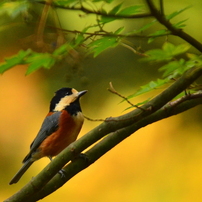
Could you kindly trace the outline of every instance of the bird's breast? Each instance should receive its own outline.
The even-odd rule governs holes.
[[[84,118],[81,112],[78,112],[77,115],[73,116],[72,116],[65,110],[63,110],[60,117],[59,121],[59,125],[57,130],[45,139],[39,147],[39,150],[43,157],[44,156],[55,156],[68,146],[70,144],[76,140],[79,133],[81,129],[84,119]]]

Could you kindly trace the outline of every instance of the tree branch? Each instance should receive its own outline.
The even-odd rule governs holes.
[[[175,28],[166,18],[166,16],[161,13],[155,6],[152,0],[146,0],[147,4],[148,5],[152,15],[163,25],[169,30],[170,30],[172,34],[177,36],[185,40],[186,41],[201,52],[202,52],[202,44],[194,38],[185,32],[181,29]]]
[[[188,98],[182,102],[176,105],[176,102],[172,103],[172,102],[157,111],[153,114],[127,127],[118,130],[111,133],[90,149],[85,153],[85,154],[89,160],[88,162],[81,158],[76,159],[67,165],[64,169],[66,174],[65,179],[61,179],[60,175],[56,175],[45,187],[32,198],[30,202],[34,202],[35,201],[43,198],[56,190],[62,186],[66,182],[74,176],[81,171],[86,168],[97,160],[111,149],[133,133],[145,126],[155,122],[174,115],[181,113],[202,103],[202,92],[193,96],[192,99],[188,100],[189,96],[185,96]]]
[[[105,12],[99,11],[91,10],[83,6],[77,7],[70,7],[62,5],[58,5],[57,2],[53,2],[51,5],[55,8],[68,10],[81,11],[87,14],[99,15],[107,17],[112,17],[118,19],[127,19],[144,18],[150,17],[153,16],[149,13],[144,13],[138,14],[127,16],[128,15],[114,14],[110,14]],[[37,3],[43,4],[47,4],[46,3],[45,1],[37,1]]]
[[[96,32],[98,31],[92,32],[85,32],[85,33],[82,31],[76,30],[72,30],[60,28],[48,25],[47,26],[47,27],[55,30],[59,30],[64,32],[76,34],[82,34],[92,36],[105,36],[116,37],[120,37],[135,38],[133,37],[139,38],[143,38],[148,39],[154,37],[154,36],[145,35],[135,34],[116,34],[109,32]],[[165,34],[159,34],[158,37],[162,37],[167,36],[172,34],[167,33]]]
[[[159,113],[160,109],[176,96],[184,90],[199,77],[202,73],[202,68],[197,67],[189,70],[182,75],[178,80],[165,90],[147,103],[142,106],[141,105],[141,109],[138,108],[128,113],[121,116],[107,119],[101,124],[73,143],[64,150],[49,164],[34,178],[18,192],[14,195],[7,199],[5,202],[24,201],[35,201],[41,198],[45,197],[46,193],[50,193],[55,190],[62,185],[74,175],[78,172],[87,167],[105,153],[121,141],[140,128],[154,122],[154,118],[150,118],[156,113]],[[77,155],[90,146],[99,140],[104,137],[106,137],[96,145],[90,149],[85,153],[90,161],[88,163],[80,159],[76,160],[69,164],[65,169],[67,173],[65,178],[58,177],[57,172],[66,164]],[[166,117],[168,117],[168,112],[170,110],[163,110],[162,114],[166,112]],[[179,104],[174,108],[181,106],[180,102]],[[169,113],[172,114],[172,110]],[[176,114],[176,108],[175,111]]]

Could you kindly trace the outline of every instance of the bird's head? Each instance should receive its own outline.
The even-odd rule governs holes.
[[[67,108],[69,106],[74,105],[76,106],[77,104],[80,109],[79,101],[79,98],[84,95],[87,91],[88,90],[84,90],[79,92],[73,88],[62,88],[55,92],[55,96],[52,99],[50,103],[50,112],[56,111],[60,111]]]

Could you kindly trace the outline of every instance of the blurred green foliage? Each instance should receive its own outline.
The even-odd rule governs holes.
[[[98,0],[91,1],[69,0],[55,0],[49,10],[47,20],[43,19],[42,15],[45,2],[40,0],[24,1],[5,1],[0,2],[1,25],[2,45],[3,43],[2,53],[9,42],[14,46],[18,47],[7,56],[2,55],[5,61],[0,66],[1,74],[19,64],[27,66],[26,74],[32,78],[34,72],[40,72],[48,81],[51,92],[63,83],[81,88],[88,84],[89,94],[93,92],[85,107],[85,113],[93,117],[117,115],[120,104],[114,112],[106,113],[110,107],[105,90],[109,81],[113,81],[123,93],[129,99],[135,98],[138,106],[147,103],[153,95],[143,95],[154,90],[161,91],[173,82],[187,70],[196,66],[201,66],[201,55],[193,46],[177,37],[168,29],[160,24],[158,20],[151,15],[144,1],[124,1],[108,0],[104,1]],[[107,170],[111,166],[112,168],[108,177],[116,178],[118,174],[122,184],[120,192],[125,191],[128,200],[136,200],[139,196],[139,201],[159,201],[177,199],[171,195],[178,189],[180,194],[185,190],[181,170],[182,164],[188,167],[192,165],[192,159],[187,158],[193,149],[190,144],[195,148],[194,135],[198,134],[196,143],[200,142],[199,126],[194,125],[191,129],[192,137],[187,137],[187,150],[181,145],[184,138],[174,137],[178,127],[175,120],[168,123],[162,122],[153,135],[153,139],[148,135],[152,127],[141,133],[141,145],[135,138],[130,151],[129,145],[118,146],[114,153],[115,157],[126,154],[122,159],[113,157],[103,167]],[[164,17],[174,28],[187,31],[200,41],[200,29],[197,29],[200,18],[196,11],[198,8],[201,13],[201,6],[186,6],[187,2],[181,1],[164,1]],[[117,201],[125,200],[123,194],[120,199],[116,189],[113,190],[115,194],[111,194],[112,187],[110,182],[107,190],[100,183],[105,176],[97,177],[103,173],[98,171],[103,165],[101,164],[94,174],[96,180],[94,187],[100,188],[94,196],[91,192],[88,197],[94,201],[95,195],[99,196],[101,189],[109,193],[108,199],[114,200],[117,195]],[[200,112],[194,113],[183,120],[178,120],[181,130],[180,134],[188,133],[184,126],[188,126],[191,121],[195,122],[194,114],[200,119]],[[193,180],[195,166],[187,177],[192,182],[193,187],[200,186],[200,170],[198,167],[197,179]],[[131,173],[136,168],[133,181],[129,186],[125,181],[127,177],[131,182]],[[132,166],[129,155],[135,153],[137,159]],[[180,142],[170,145],[170,134]],[[196,154],[196,164],[202,165],[198,154]],[[80,196],[76,190],[75,195],[79,201],[86,193]],[[163,175],[167,168],[168,172],[175,171],[169,176]],[[145,159],[148,155],[148,164],[140,165]],[[197,85],[189,92],[194,92],[201,87]],[[136,98],[139,94],[145,96],[142,101]],[[125,169],[122,164],[128,165],[123,176],[122,170]],[[134,194],[134,190],[140,188],[140,192]],[[40,22],[44,22],[44,27],[39,27]],[[71,26],[81,24],[78,29]],[[88,130],[92,129],[92,123],[90,123]],[[161,153],[165,153],[165,157],[160,157]],[[157,179],[160,172],[162,179]],[[157,172],[150,173],[153,168]],[[154,3],[159,8],[158,1]],[[74,18],[69,14],[75,13]],[[88,178],[92,178],[91,171]],[[40,35],[44,36],[41,41]],[[102,114],[97,113],[100,109]],[[185,94],[181,92],[180,97]],[[197,150],[201,151],[199,145]],[[103,183],[107,184],[105,178]],[[60,22],[65,20],[65,24]],[[40,47],[36,44],[40,42]],[[114,107],[114,102],[110,105]],[[176,165],[172,161],[177,161]],[[181,197],[177,197],[179,202]],[[167,147],[173,147],[173,150]],[[141,155],[137,156],[139,151]]]
[[[148,43],[153,42],[156,38],[172,35],[172,31],[166,28],[157,28],[146,34],[143,33],[159,22],[155,19],[145,23],[139,28],[131,29],[126,31],[125,26],[121,26],[113,31],[109,31],[105,28],[107,24],[111,24],[115,21],[126,20],[131,20],[135,21],[140,18],[147,18],[152,16],[148,11],[146,3],[138,4],[134,4],[129,6],[124,2],[119,3],[114,0],[108,1],[92,1],[82,0],[84,1],[69,0],[59,1],[61,0],[52,1],[46,4],[46,2],[37,0],[29,1],[22,0],[20,1],[3,1],[0,5],[1,10],[0,15],[2,16],[5,14],[12,18],[22,15],[26,18],[33,8],[33,5],[38,4],[45,7],[39,20],[38,31],[36,35],[36,41],[38,47],[37,51],[29,49],[19,51],[19,53],[8,58],[0,66],[0,74],[17,65],[25,64],[29,65],[25,75],[28,75],[42,68],[49,69],[64,60],[72,51],[80,47],[85,47],[85,54],[93,53],[94,57],[96,57],[108,49],[121,45],[126,45],[137,54],[142,56],[142,61],[167,62],[159,69],[162,74],[162,78],[158,78],[157,81],[151,81],[146,85],[142,86],[140,90],[133,94],[137,96],[138,95],[152,90],[166,83],[170,82],[170,78],[176,78],[184,73],[185,71],[194,66],[193,59],[189,58],[185,59],[176,57],[185,53],[189,50],[190,45],[184,44],[175,45],[166,41],[163,45],[161,49],[152,49],[145,52],[130,45],[127,41],[129,38],[138,37],[147,38]],[[91,14],[96,16],[96,24],[85,25],[83,29],[79,30],[67,30],[58,27],[60,20],[54,11],[52,15],[57,34],[56,39],[52,39],[47,48],[47,42],[44,41],[43,34],[44,26],[48,23],[46,20],[49,10],[57,8],[67,10],[71,10],[75,12],[81,11],[85,14]],[[190,6],[185,7],[167,14],[162,13],[162,17],[169,23],[180,14],[190,8]],[[180,29],[184,27],[184,22],[187,20],[180,20],[170,25],[175,29]],[[67,32],[71,33],[71,39],[65,36]],[[59,42],[59,37],[63,40]],[[196,60],[200,60],[198,56]],[[132,94],[129,98],[132,98]]]

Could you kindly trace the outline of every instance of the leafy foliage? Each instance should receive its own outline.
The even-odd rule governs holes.
[[[190,46],[186,44],[181,44],[177,46],[174,45],[168,42],[167,42],[163,44],[162,49],[154,49],[146,52],[147,56],[148,57],[141,59],[145,61],[156,62],[167,62],[167,63],[159,68],[159,72],[163,72],[162,77],[164,79],[158,79],[155,81],[151,81],[147,84],[143,86],[141,86],[139,90],[133,94],[127,97],[127,99],[130,99],[143,94],[159,88],[160,87],[173,81],[183,74],[183,73],[191,68],[196,67],[201,67],[202,65],[202,57],[194,54],[187,54],[187,61],[183,58],[176,58],[176,56],[186,53]],[[195,92],[194,88],[191,92]],[[178,97],[175,98],[179,98],[179,95]],[[198,90],[197,87],[196,90]],[[183,95],[182,93],[181,96]]]
[[[28,50],[24,51],[20,50],[18,54],[13,56],[13,57],[5,59],[5,63],[3,63],[0,67],[0,72],[1,74],[13,67],[13,66],[21,64],[24,64],[24,61],[27,56],[30,55],[31,51],[29,48]]]
[[[110,47],[114,47],[118,45],[119,43],[119,39],[112,37],[101,37],[103,38],[97,39],[97,40],[92,42],[91,44],[90,42],[91,51],[94,52],[94,57],[95,57],[105,50]]]
[[[166,82],[167,84],[169,80],[167,79],[158,79],[155,81],[151,81],[147,84],[143,86],[141,86],[139,90],[133,94],[127,97],[127,99],[130,99],[138,96],[149,92],[155,89],[157,89],[162,86],[166,84]]]
[[[14,66],[17,65],[21,65],[28,64],[28,68],[26,74],[27,75],[43,67],[44,68],[49,69],[58,61],[64,56],[63,54],[65,53],[65,55],[67,54],[66,49],[67,51],[67,44],[64,44],[64,45],[60,47],[53,52],[53,54],[47,53],[39,53],[35,52],[30,49],[29,49],[25,51],[22,50],[12,57],[5,59],[5,61],[0,67],[0,72],[1,74],[8,70]]]
[[[166,28],[157,29],[150,31],[152,27],[158,23],[158,19],[153,19],[139,28],[134,30],[127,30],[126,32],[125,26],[120,26],[114,31],[107,31],[106,25],[118,20],[124,20],[131,19],[135,21],[140,15],[147,16],[146,6],[144,5],[135,4],[130,6],[126,6],[124,1],[118,3],[114,0],[92,0],[90,5],[88,1],[70,0],[57,0],[53,2],[55,8],[71,9],[76,12],[80,11],[87,14],[90,13],[96,15],[96,23],[84,26],[83,30],[68,30],[73,36],[71,41],[67,41],[60,45],[54,50],[50,52],[36,52],[30,49],[18,51],[18,54],[6,59],[4,63],[0,65],[0,73],[3,73],[16,65],[23,64],[28,64],[27,75],[41,68],[49,69],[66,56],[71,50],[82,46],[88,48],[86,49],[96,57],[107,49],[115,47],[122,43],[122,40],[128,37],[136,37],[137,33],[142,35],[146,30],[148,34],[142,37],[148,37],[148,43],[153,42],[156,38],[170,35],[172,32]],[[162,74],[162,78],[155,81],[151,81],[147,84],[143,86],[136,92],[132,95],[127,99],[149,92],[154,89],[156,89],[170,82],[172,78],[177,78],[190,68],[202,64],[201,57],[191,54],[187,54],[187,58],[185,60],[184,55],[189,49],[191,45],[183,44],[175,45],[166,41],[160,49],[154,49],[146,51],[143,55],[146,56],[140,60],[147,62],[159,62],[164,63],[159,69]],[[36,0],[30,1],[12,1],[10,2],[4,1],[0,3],[0,15],[6,14],[13,18],[15,18],[23,12],[27,12],[33,2],[41,2]],[[163,16],[169,22],[180,14],[190,8],[188,5],[187,7]],[[182,29],[185,25],[186,20],[182,20],[172,25],[175,29]],[[104,7],[112,4],[116,5],[109,8]]]
[[[51,54],[47,53],[42,53],[44,54],[39,53],[35,53],[33,52],[27,59],[26,57],[25,63],[29,64],[28,70],[27,70],[26,74],[29,74],[41,68],[42,67],[46,68],[47,69],[48,69],[54,65],[56,61],[56,60]]]
[[[103,11],[106,15],[101,16],[100,23],[105,23],[103,24],[111,22],[115,20],[117,20],[117,18],[121,19],[121,18],[133,16],[133,15],[138,14],[142,12],[142,7],[144,6],[140,5],[137,5],[124,8],[122,8],[123,6],[123,2],[117,5],[108,12],[106,12],[102,7],[102,13]]]
[[[189,45],[185,44],[181,44],[177,46],[174,45],[168,42],[166,42],[165,44],[164,42],[162,49],[156,49],[150,50],[144,53],[148,56],[142,59],[144,61],[158,61],[156,62],[164,61],[168,61],[172,60],[175,56],[185,53],[190,47]]]
[[[166,18],[167,20],[171,20],[172,19],[181,13],[188,9],[192,7],[193,6],[188,6],[184,8],[177,11],[175,11],[172,13],[167,15]]]

